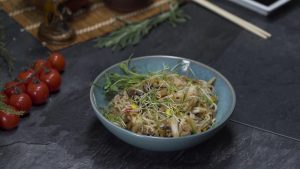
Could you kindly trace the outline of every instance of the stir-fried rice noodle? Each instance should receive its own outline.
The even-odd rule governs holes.
[[[217,97],[215,93],[213,84],[214,79],[208,81],[191,79],[187,77],[172,73],[162,73],[153,75],[137,84],[121,92],[114,97],[110,103],[108,111],[105,115],[112,122],[121,127],[142,135],[165,137],[179,137],[203,132],[211,128],[214,123],[217,109]]]

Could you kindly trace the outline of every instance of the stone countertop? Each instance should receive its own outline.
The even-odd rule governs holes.
[[[63,84],[60,92],[51,96],[47,104],[33,108],[29,117],[23,118],[18,129],[11,131],[0,131],[0,169],[7,169],[92,169],[101,168],[105,169],[126,168],[130,169],[151,168],[157,169],[172,168],[219,169],[223,168],[234,169],[295,169],[300,167],[300,42],[300,2],[295,1],[269,17],[264,17],[231,3],[227,1],[215,0],[217,4],[269,31],[274,36],[268,40],[263,40],[199,6],[189,3],[182,8],[191,16],[191,20],[184,24],[173,28],[168,24],[163,24],[156,29],[138,45],[119,52],[112,53],[110,49],[98,49],[93,47],[96,42],[90,41],[65,49],[61,51],[66,57],[68,65],[63,75]],[[237,94],[237,106],[228,124],[215,136],[204,143],[192,148],[183,151],[163,153],[147,151],[133,147],[118,139],[104,128],[95,115],[90,104],[89,97],[90,84],[99,73],[114,63],[127,59],[131,53],[140,56],[161,54],[179,56],[197,60],[213,67],[226,76],[233,85]],[[46,58],[49,51],[43,47],[27,32],[20,32],[20,26],[11,19],[5,13],[0,12],[6,35],[7,46],[16,58],[16,68],[14,75],[38,58]],[[1,82],[10,80],[2,73]]]

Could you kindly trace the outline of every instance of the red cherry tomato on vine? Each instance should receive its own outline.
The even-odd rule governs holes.
[[[33,103],[33,104],[37,104],[37,105],[41,104],[46,103],[49,96],[49,90],[47,84],[37,79],[33,79],[32,82],[31,80],[27,86],[27,92],[31,99]]]
[[[34,66],[33,67],[36,72],[41,72],[44,68],[48,68],[48,69],[52,68],[52,67],[51,63],[47,60],[41,59],[39,59],[34,62]]]
[[[48,61],[51,63],[52,67],[58,71],[59,72],[65,71],[64,70],[65,66],[66,62],[65,64],[65,59],[63,55],[57,52],[52,53],[48,58]]]
[[[29,82],[33,77],[35,73],[35,72],[34,70],[30,68],[30,69],[23,71],[19,73],[18,78],[20,81],[24,81],[24,84],[28,84]]]
[[[0,94],[3,98],[3,103],[8,104],[9,104],[9,100],[7,96],[4,92],[1,92]]]
[[[48,87],[50,92],[55,92],[59,90],[60,88],[61,83],[62,79],[61,81],[61,76],[57,70],[53,69],[46,69],[42,71],[40,75],[40,80],[46,83]]]
[[[17,127],[20,121],[20,117],[18,115],[8,114],[6,112],[0,111],[0,126],[2,129],[9,130],[13,129]]]
[[[24,111],[26,115],[28,112],[29,114],[29,110],[30,110],[32,106],[32,102],[30,96],[28,94],[24,93],[18,93],[20,94],[15,94],[10,97],[9,101],[9,105],[13,106],[16,110],[20,111]]]
[[[16,87],[19,91],[20,89],[20,92],[25,92],[26,90],[26,88],[24,84],[22,83],[20,83],[16,81],[12,81],[5,84],[5,91],[4,91],[7,96],[9,97],[14,94],[16,93]]]

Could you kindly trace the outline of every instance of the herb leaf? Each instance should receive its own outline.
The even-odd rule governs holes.
[[[147,78],[149,76],[145,74],[139,74],[130,69],[129,66],[130,59],[119,64],[119,68],[123,71],[124,74],[111,73],[106,76],[106,80],[104,85],[104,89],[107,95],[108,94],[116,94],[121,91],[141,82],[143,80]]]
[[[8,69],[8,73],[10,76],[14,68],[14,60],[10,54],[7,48],[6,49],[6,45],[4,41],[4,33],[2,23],[0,23],[0,56],[6,64]]]
[[[21,111],[17,111],[10,106],[6,105],[3,101],[4,97],[3,95],[0,95],[0,111],[3,112],[4,112],[8,114],[21,115],[25,113]]]
[[[96,47],[103,48],[111,48],[115,51],[116,50],[121,50],[131,45],[137,45],[143,37],[149,34],[153,28],[154,28],[160,24],[167,21],[168,22],[174,27],[178,24],[181,23],[186,22],[189,17],[183,13],[183,11],[179,9],[179,5],[176,1],[175,5],[174,3],[170,4],[170,11],[161,14],[153,18],[147,19],[143,21],[134,23],[128,23],[127,21],[123,21],[125,24],[125,26],[114,32],[113,32],[107,36],[103,37],[100,37],[96,39]],[[123,20],[119,18],[118,18],[118,20]]]

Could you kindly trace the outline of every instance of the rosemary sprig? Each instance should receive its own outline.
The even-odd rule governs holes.
[[[115,51],[116,50],[121,50],[128,46],[133,45],[137,45],[143,37],[149,34],[153,28],[164,22],[169,22],[172,26],[176,27],[175,26],[180,23],[186,22],[189,17],[188,16],[184,14],[182,10],[180,10],[178,3],[172,4],[170,4],[170,10],[155,17],[139,22],[131,23],[126,22],[128,21],[123,21],[125,24],[125,26],[105,37],[100,37],[96,39],[97,45],[96,43],[96,47],[105,48],[111,48]]]
[[[6,45],[4,41],[4,35],[2,23],[0,23],[0,56],[6,64],[7,66],[9,75],[11,75],[12,72],[14,68],[14,60],[10,54],[7,48],[6,49]]]

